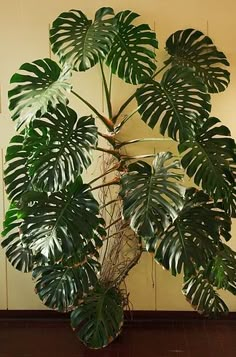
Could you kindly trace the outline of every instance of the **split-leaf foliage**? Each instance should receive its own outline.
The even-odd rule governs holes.
[[[196,310],[207,315],[225,313],[229,310],[217,291],[224,288],[236,296],[236,253],[226,244],[231,238],[231,220],[235,215],[236,199],[235,178],[235,143],[228,128],[218,119],[211,116],[211,93],[224,92],[230,81],[229,64],[223,52],[219,51],[208,36],[195,29],[178,30],[167,39],[165,49],[167,58],[162,67],[156,53],[158,42],[155,32],[147,25],[136,21],[139,15],[129,10],[120,11],[116,15],[111,7],[102,7],[91,20],[80,9],[63,12],[51,25],[50,40],[53,53],[58,56],[58,61],[46,58],[23,64],[12,77],[9,95],[9,109],[18,131],[11,140],[6,153],[5,184],[8,197],[11,202],[5,218],[2,245],[11,264],[18,270],[32,273],[36,286],[36,292],[45,305],[61,312],[71,311],[71,323],[81,341],[91,348],[101,348],[109,344],[120,333],[123,323],[123,309],[126,299],[116,279],[104,280],[101,267],[109,249],[103,249],[108,239],[115,239],[114,222],[106,222],[101,214],[102,205],[95,191],[113,184],[119,187],[118,197],[114,197],[113,204],[117,198],[124,226],[133,229],[133,236],[142,246],[144,251],[152,251],[155,260],[174,275],[183,274],[183,293]],[[96,66],[100,73],[107,113],[103,113],[73,87],[71,80],[72,72],[85,72]],[[95,178],[89,183],[83,183],[81,176],[94,161],[93,153],[102,151],[113,157],[114,166],[102,175],[102,181]],[[153,130],[153,137],[131,140],[121,141],[128,121],[141,120]],[[112,97],[112,80],[114,76],[135,87],[131,96],[122,104],[116,96]],[[177,144],[177,153],[151,147],[153,142],[168,138]],[[139,156],[129,155],[128,145],[136,145],[149,140],[150,152]],[[68,105],[72,94],[88,108],[87,115],[81,115]],[[192,179],[194,187],[185,188],[184,176]],[[136,101],[137,107],[129,113],[129,104]],[[84,80],[78,82],[78,89],[85,87]],[[125,276],[129,267],[124,265]]]

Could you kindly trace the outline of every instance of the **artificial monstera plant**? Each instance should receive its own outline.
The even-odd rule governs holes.
[[[226,244],[230,239],[231,219],[235,214],[235,144],[228,129],[216,118],[211,116],[211,94],[224,91],[229,83],[228,61],[223,53],[219,52],[209,37],[194,29],[178,30],[166,40],[166,54],[162,66],[156,58],[158,43],[155,32],[146,24],[134,24],[138,14],[126,9],[116,14],[110,7],[104,7],[97,11],[93,20],[88,19],[81,10],[72,10],[60,14],[51,26],[50,40],[53,53],[58,56],[58,61],[46,58],[23,64],[12,77],[9,95],[9,106],[12,118],[16,123],[17,133],[11,140],[6,153],[5,183],[10,205],[5,218],[2,243],[8,259],[15,268],[24,272],[32,271],[36,292],[45,305],[61,312],[71,312],[71,324],[84,344],[92,348],[105,347],[120,333],[124,319],[123,310],[127,303],[127,294],[122,284],[129,271],[138,261],[143,252],[151,252],[155,260],[174,275],[183,274],[183,294],[196,310],[207,315],[224,313],[229,310],[217,291],[222,288],[236,295],[236,253]],[[102,111],[73,87],[71,77],[95,67],[99,69],[106,108]],[[140,120],[153,130],[153,137],[127,139],[126,125],[133,120]],[[112,101],[113,77],[119,77],[130,89],[133,84],[133,93],[121,104],[118,96]],[[82,177],[92,162],[96,151],[102,155],[101,172],[89,182],[85,183]],[[152,144],[161,142],[162,138],[174,141],[178,150],[174,153],[154,150]],[[142,155],[130,155],[128,149],[144,142],[149,143],[150,152]],[[78,109],[72,109],[69,102],[73,96],[87,108],[87,115],[80,115]],[[188,175],[193,187],[186,188],[184,183]],[[84,78],[76,87],[84,87]]]

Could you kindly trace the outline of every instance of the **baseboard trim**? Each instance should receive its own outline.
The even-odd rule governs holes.
[[[209,319],[193,311],[152,311],[137,310],[133,311],[125,311],[125,320],[127,324],[137,323],[142,322],[142,323],[146,322],[148,323],[163,320],[206,320]],[[36,320],[40,319],[47,320],[58,320],[64,321],[69,320],[69,313],[59,313],[55,311],[49,310],[0,310],[0,319],[8,320],[13,319]],[[226,315],[218,317],[217,320],[236,320],[236,312],[231,312]]]

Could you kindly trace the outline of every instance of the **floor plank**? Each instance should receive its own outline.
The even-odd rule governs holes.
[[[105,349],[95,351],[86,349],[78,340],[69,325],[69,322],[64,320],[53,321],[36,319],[35,320],[11,319],[0,319],[0,357],[114,357],[184,357],[236,357],[236,320],[164,320],[157,321],[150,323],[147,322],[135,324],[129,324],[125,327],[122,335],[114,342]]]

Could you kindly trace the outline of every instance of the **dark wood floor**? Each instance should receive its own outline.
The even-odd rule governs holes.
[[[135,324],[129,324],[125,327],[122,335],[118,339],[105,349],[98,351],[91,351],[82,346],[70,328],[68,321],[62,320],[44,320],[0,319],[0,357],[99,357],[173,357],[177,356],[200,357],[236,357],[236,320],[217,321],[211,320],[161,320],[153,322],[141,321]]]

